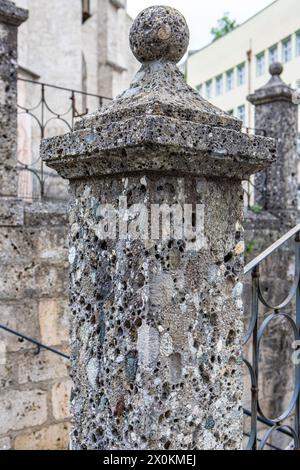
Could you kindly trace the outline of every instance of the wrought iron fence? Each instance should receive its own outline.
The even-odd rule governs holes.
[[[47,137],[73,131],[76,120],[102,107],[110,102],[111,98],[94,94],[25,79],[19,77],[18,128],[18,144],[19,196],[23,198],[36,199],[47,197],[61,197],[64,192],[65,185],[57,174],[46,167],[40,158],[39,149],[40,140]]]
[[[288,324],[293,332],[294,347],[300,349],[300,292],[299,288],[300,272],[300,224],[299,224],[247,265],[244,271],[245,275],[252,274],[252,292],[250,324],[244,340],[245,347],[250,344],[252,348],[252,360],[243,359],[249,373],[251,384],[251,430],[247,446],[248,450],[264,449],[269,444],[269,440],[276,431],[289,435],[293,441],[295,450],[300,448],[300,364],[295,355],[293,362],[291,350],[291,362],[295,376],[293,393],[289,405],[275,418],[266,417],[260,402],[260,395],[258,386],[260,377],[260,363],[261,345],[267,329],[274,320],[279,318]],[[286,298],[275,306],[265,298],[260,278],[261,263],[278,250],[295,236],[295,270],[293,284]],[[263,420],[268,427],[262,437],[258,440],[258,420]],[[267,310],[261,321],[259,314],[260,305]],[[293,424],[288,423],[292,420]]]

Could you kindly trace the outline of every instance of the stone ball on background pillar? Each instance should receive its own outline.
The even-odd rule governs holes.
[[[283,65],[279,62],[274,62],[276,63],[272,63],[269,68],[269,73],[273,76],[280,76],[283,72]]]

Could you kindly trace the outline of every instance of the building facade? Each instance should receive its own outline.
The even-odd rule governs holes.
[[[137,62],[130,50],[128,43],[128,33],[132,20],[126,12],[126,0],[54,0],[50,2],[43,0],[17,0],[16,5],[29,10],[29,20],[20,27],[18,51],[19,61],[18,100],[19,108],[19,116],[18,159],[20,163],[19,186],[19,197],[34,198],[41,196],[41,190],[39,178],[43,179],[43,195],[52,199],[63,199],[68,197],[64,182],[47,168],[43,168],[39,158],[39,145],[42,137],[60,135],[72,130],[74,122],[73,113],[79,118],[85,114],[94,112],[102,105],[125,89],[129,84],[137,68]],[[38,173],[23,171],[25,164]],[[39,82],[52,85],[57,88],[47,86],[42,90]],[[72,95],[69,90],[77,90],[71,105]],[[38,105],[42,99],[42,92],[45,103]],[[104,97],[100,104],[98,96]]]
[[[16,4],[29,10],[29,19],[20,29],[18,50],[21,75],[26,71],[40,81],[63,87],[84,91],[108,97],[114,97],[127,87],[137,66],[137,62],[126,45],[128,41],[128,33],[132,20],[126,11],[126,0],[54,0],[50,2],[38,0],[16,0]]]
[[[241,119],[246,127],[254,128],[254,111],[252,105],[245,99],[248,95],[265,84],[267,80],[269,65],[278,61],[283,63],[284,67],[283,80],[294,88],[300,88],[300,2],[296,0],[276,0],[267,7],[220,39],[189,55],[187,62],[187,75],[188,83],[197,89],[202,96],[217,106]]]

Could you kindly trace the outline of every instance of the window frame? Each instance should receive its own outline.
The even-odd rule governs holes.
[[[213,84],[213,80],[212,79],[205,81],[205,96],[207,99],[211,99],[212,97]],[[208,93],[208,91],[209,89],[210,93]]]
[[[203,88],[203,84],[202,83],[198,85],[197,84],[195,88],[200,95],[202,95]]]
[[[229,92],[233,90],[234,88],[234,68],[232,68],[226,71],[226,91]],[[229,82],[229,77],[231,78],[231,81]],[[229,84],[230,83],[230,87]]]
[[[285,64],[291,61],[293,56],[293,48],[292,37],[290,36],[282,40],[282,60],[283,64]],[[288,43],[290,46],[289,53],[289,57],[287,60],[285,57],[285,47]]]
[[[278,62],[279,56],[279,50],[278,43],[275,44],[269,48],[268,52],[269,54],[269,65],[274,64],[272,63]],[[276,52],[276,59],[274,60],[272,60],[272,54],[275,50]]]
[[[245,85],[246,81],[246,63],[244,62],[237,66],[237,86],[241,86]],[[242,80],[240,80],[241,77],[240,72],[242,69],[243,71]]]
[[[215,79],[215,92],[216,96],[221,96],[223,93],[223,89],[224,85],[223,80],[223,74],[219,74]]]
[[[243,122],[243,125],[245,128],[246,124],[246,105],[244,104],[237,107],[237,118]],[[243,113],[241,118],[241,115],[240,110],[243,109]]]
[[[259,77],[263,76],[265,74],[266,70],[266,62],[265,51],[262,52],[256,55],[256,76]],[[262,61],[260,64],[260,60],[262,59]]]
[[[296,57],[299,57],[300,55],[300,31],[299,29],[296,33],[295,38],[296,36]]]

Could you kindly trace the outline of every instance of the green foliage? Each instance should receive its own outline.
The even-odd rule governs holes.
[[[262,207],[258,205],[254,205],[256,206],[251,206],[250,209],[253,213],[258,214],[259,214],[263,211],[263,207]]]
[[[254,251],[256,243],[254,239],[253,241],[249,242],[246,246],[246,254],[249,255]]]
[[[233,30],[238,26],[236,20],[234,20],[230,19],[230,18],[226,12],[220,20],[219,18],[217,27],[215,27],[211,29],[211,33],[213,37],[213,41],[215,41],[226,35],[228,33]]]

